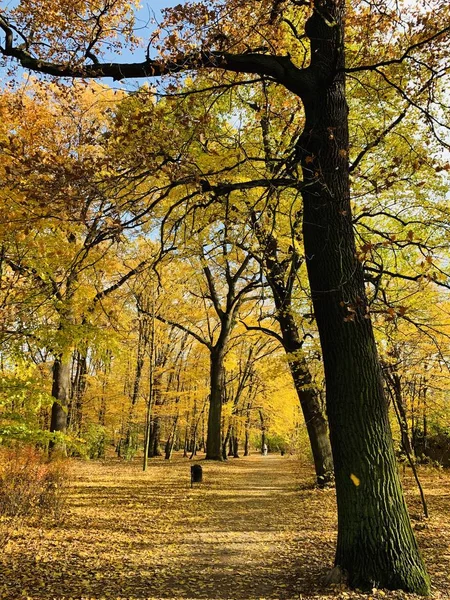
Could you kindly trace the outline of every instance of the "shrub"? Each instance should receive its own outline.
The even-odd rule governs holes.
[[[7,517],[25,517],[43,514],[54,516],[59,516],[64,502],[66,482],[68,477],[67,462],[61,459],[50,461],[46,461],[43,453],[30,446],[16,446],[0,450],[0,516]]]
[[[106,446],[108,441],[107,437],[106,428],[100,425],[90,424],[82,435],[85,446],[85,454],[91,459],[100,459],[105,457]]]

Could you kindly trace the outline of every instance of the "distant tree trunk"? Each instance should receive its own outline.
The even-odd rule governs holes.
[[[159,416],[153,416],[150,426],[150,437],[148,455],[149,458],[157,457],[162,455],[160,446],[161,428],[161,420]]]
[[[177,414],[174,421],[172,430],[170,433],[165,446],[165,458],[166,460],[170,460],[171,458],[175,442],[176,433],[179,416],[178,414]]]
[[[148,451],[148,458],[158,457],[162,455],[160,446],[161,428],[161,417],[153,412],[150,424],[149,442]],[[154,407],[160,407],[165,403],[161,394],[161,381],[162,375],[159,373],[154,375]]]
[[[139,309],[141,299],[138,298],[139,329],[137,349],[135,373],[132,390],[125,440],[125,447],[128,449],[137,449],[135,415],[136,406],[139,396],[146,349],[149,343],[149,323],[147,314],[145,317]]]
[[[232,429],[231,423],[227,429],[224,439],[222,443],[222,458],[225,462],[226,461],[228,456],[228,449],[230,438],[230,436]]]
[[[422,392],[423,402],[423,440],[424,450],[427,450],[428,446],[428,432],[427,409],[427,390],[428,392],[427,384],[427,380],[424,376],[423,381],[423,388]]]
[[[264,452],[264,447],[267,446],[266,431],[266,426],[264,416],[262,410],[259,410],[260,421],[261,433],[261,454],[265,453]]]
[[[244,447],[244,456],[249,456],[250,452],[250,441],[249,430],[247,429],[245,430]]]
[[[228,445],[228,456],[233,456],[234,458],[234,435],[233,437],[234,426],[231,427],[231,428]]]
[[[106,418],[106,410],[107,406],[106,401],[106,394],[111,366],[111,362],[112,354],[109,349],[107,352],[107,358],[104,364],[104,368],[102,386],[102,392],[100,402],[100,406],[98,416],[98,421],[100,426],[105,426]]]
[[[201,410],[200,414],[195,422],[193,432],[192,439],[193,445],[191,454],[189,458],[192,459],[195,454],[196,456],[197,450],[197,441],[198,427],[201,421],[203,423],[204,412],[205,414],[206,405],[208,401],[208,398],[206,398],[203,404],[202,410]],[[201,449],[205,446],[201,439],[199,446],[199,449]]]
[[[77,434],[80,434],[82,428],[83,414],[83,399],[86,388],[87,362],[86,354],[76,350],[73,355],[73,369],[74,373],[71,384],[70,402],[69,404],[68,411],[67,428],[70,429]]]
[[[232,440],[233,450],[233,457],[235,458],[239,458],[239,439],[237,436],[233,436]]]
[[[249,402],[247,403],[246,414],[245,427],[244,456],[249,456],[250,452],[250,432],[251,414],[251,410],[252,404],[253,403]],[[251,394],[251,389],[249,393]]]
[[[405,453],[410,456],[413,452],[413,450],[410,438],[406,410],[403,398],[401,382],[401,378],[396,370],[395,365],[391,365],[385,364],[383,370],[386,382],[391,391],[391,397],[396,406],[396,410],[399,418],[399,422],[402,447]]]
[[[188,457],[189,445],[190,440],[189,437],[189,424],[187,423],[185,427],[185,431],[183,449],[183,457],[186,458]],[[189,418],[189,413],[187,416],[187,421]]]

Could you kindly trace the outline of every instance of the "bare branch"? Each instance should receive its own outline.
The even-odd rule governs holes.
[[[407,59],[414,59],[410,55],[411,52],[431,42],[445,34],[450,32],[450,26],[447,26],[427,38],[408,47],[399,58],[383,61],[369,65],[365,65],[357,67],[349,67],[341,70],[347,73],[376,70],[379,68],[396,64],[400,64]]]
[[[256,331],[264,333],[274,338],[280,343],[282,347],[284,347],[284,343],[282,338],[279,334],[272,330],[261,326],[248,326],[245,322],[241,320],[241,324],[243,324],[247,331]]]

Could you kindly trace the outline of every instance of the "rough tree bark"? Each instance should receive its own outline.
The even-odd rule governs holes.
[[[307,93],[302,94],[306,117],[305,127],[297,148],[302,167],[304,187],[302,192],[304,203],[303,234],[311,293],[321,342],[326,380],[328,416],[335,471],[339,526],[335,565],[346,572],[350,585],[364,589],[373,587],[400,588],[411,592],[428,593],[429,581],[417,547],[406,508],[398,475],[382,382],[382,376],[366,299],[362,266],[357,259],[351,216],[348,162],[349,137],[348,130],[348,110],[345,95],[344,58],[344,0],[325,0],[318,3],[305,28],[311,44],[311,61]]]

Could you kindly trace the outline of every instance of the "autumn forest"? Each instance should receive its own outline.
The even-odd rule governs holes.
[[[450,6],[443,0],[211,0],[163,6],[122,0],[17,0],[0,4],[0,557],[0,599],[66,600],[221,599],[437,598],[450,598]]]

